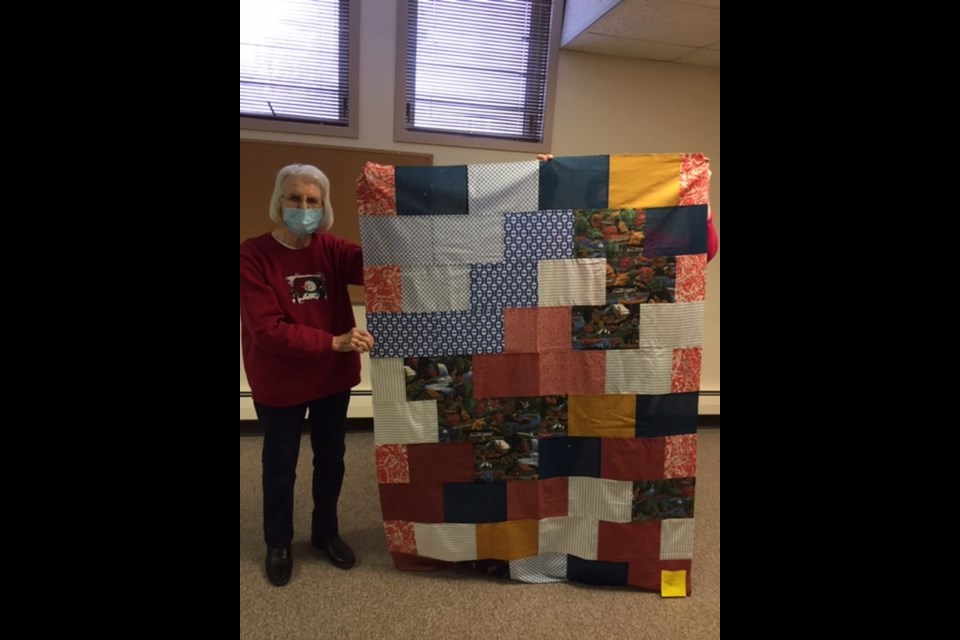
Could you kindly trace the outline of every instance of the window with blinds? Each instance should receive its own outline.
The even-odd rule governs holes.
[[[549,147],[549,129],[560,24],[560,0],[401,0],[398,19],[399,60],[398,69],[396,140],[512,150],[540,150]]]
[[[302,124],[321,126],[323,135],[343,135],[356,137],[356,84],[353,71],[356,64],[356,0],[240,0],[240,105],[241,127],[304,131]]]

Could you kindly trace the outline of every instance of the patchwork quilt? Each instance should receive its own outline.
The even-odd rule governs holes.
[[[709,162],[701,153],[562,157],[549,161],[438,167],[408,167],[367,164],[357,184],[364,262],[367,326],[378,342],[371,355],[377,473],[386,538],[397,568],[430,569],[460,562],[494,575],[535,583],[571,580],[600,585],[630,585],[672,596],[689,595],[694,523],[697,412],[704,310]]]

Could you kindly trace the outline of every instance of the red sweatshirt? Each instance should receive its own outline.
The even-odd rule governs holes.
[[[707,261],[712,260],[718,251],[719,245],[718,235],[712,221],[712,217],[708,217],[707,224]]]
[[[349,389],[360,382],[360,358],[357,352],[344,353],[333,351],[332,337],[345,333],[356,325],[346,284],[363,284],[362,247],[327,233],[314,233],[309,247],[295,251],[282,245],[268,233],[245,241],[240,246],[240,296],[242,352],[245,369],[255,402],[274,407],[290,406],[326,397]]]

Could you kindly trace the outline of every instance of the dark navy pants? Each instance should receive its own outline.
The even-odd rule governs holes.
[[[293,538],[293,519],[294,489],[303,421],[309,409],[310,437],[313,453],[313,471],[312,490],[314,505],[311,530],[311,539],[329,538],[338,535],[337,505],[344,475],[345,431],[350,392],[346,392],[291,407],[268,407],[254,402],[256,412],[264,433],[262,456],[263,510],[265,543],[271,548],[289,546]]]

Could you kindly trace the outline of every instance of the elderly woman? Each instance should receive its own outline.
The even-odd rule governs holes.
[[[345,428],[350,389],[360,382],[360,354],[373,348],[373,336],[356,326],[346,284],[362,284],[363,274],[361,247],[328,233],[334,222],[329,180],[318,168],[308,165],[291,165],[279,170],[269,207],[269,217],[279,226],[269,233],[244,241],[240,246],[240,298],[243,359],[258,419],[264,433],[262,456],[265,542],[267,546],[266,573],[271,583],[281,587],[289,581],[292,569],[293,508],[294,486],[303,420],[309,411],[314,468],[312,490],[314,504],[310,542],[327,554],[334,565],[347,570],[355,564],[354,551],[339,537],[337,505],[344,474]]]

